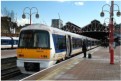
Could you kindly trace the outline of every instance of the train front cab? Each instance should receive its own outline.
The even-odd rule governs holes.
[[[52,60],[52,53],[54,53],[54,46],[52,36],[50,33],[50,32],[43,30],[23,30],[22,32],[21,30],[20,37],[20,38],[17,51],[17,65],[20,69],[22,73],[25,73],[30,74],[34,72],[36,72],[43,69],[48,67],[54,64],[57,61]]]

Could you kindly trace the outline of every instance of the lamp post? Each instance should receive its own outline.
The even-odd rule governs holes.
[[[31,17],[33,14],[37,14],[34,16],[37,18],[39,18],[38,9],[36,7],[28,8],[30,7],[25,7],[23,11],[23,13],[22,18],[25,19],[26,17],[27,16],[24,14],[28,14],[30,17],[30,25],[31,23]],[[25,13],[25,11],[26,9],[29,9],[31,11],[28,13]],[[36,9],[37,12],[33,12],[32,14],[32,9]]]
[[[105,18],[104,21],[103,25],[106,26],[106,23],[110,23],[106,21],[107,19],[110,20],[110,18]],[[115,20],[113,24],[115,25],[116,23],[115,17],[114,20]]]
[[[110,64],[114,64],[114,47],[113,49],[114,36],[113,37],[114,34],[113,27],[114,29],[113,25],[114,27],[113,22],[113,15],[114,13],[112,12],[117,11],[117,16],[119,17],[121,14],[121,12],[119,10],[119,6],[117,4],[114,4],[114,1],[111,1],[111,5],[107,4],[103,5],[102,9],[102,12],[100,14],[101,17],[104,17],[104,11],[107,12],[109,12],[110,16],[109,25],[109,44],[110,58]],[[110,7],[110,11],[104,10],[103,9],[105,6],[109,6]],[[114,10],[114,5],[116,5],[118,8],[118,10]]]

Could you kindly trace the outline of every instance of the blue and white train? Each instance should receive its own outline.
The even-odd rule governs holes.
[[[1,39],[1,49],[11,49],[9,48],[13,49],[11,48],[17,48],[18,46],[19,37],[12,37],[2,36]]]
[[[63,59],[63,60],[72,56],[73,55],[78,54],[76,53],[82,52],[82,42],[85,41],[86,41],[87,45],[88,45],[88,49],[94,48],[98,44],[98,40],[91,38],[76,34],[60,30],[60,29],[55,28],[46,26],[47,25],[40,24],[42,25],[34,24],[36,25],[32,25],[22,28],[20,34],[18,47],[17,52],[17,65],[23,74],[24,73],[28,73],[30,74],[34,72],[39,71],[43,69],[51,66],[57,62],[58,60]]]

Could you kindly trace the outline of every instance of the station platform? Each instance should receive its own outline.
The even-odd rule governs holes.
[[[32,75],[30,75],[30,76],[23,79],[22,80],[22,81],[27,80],[38,80],[36,81],[45,80],[121,80],[121,73],[120,75],[121,71],[121,56],[120,54],[121,46],[117,46],[114,50],[115,51],[114,64],[110,64],[110,59],[109,48],[99,47],[96,48],[92,50],[87,52],[87,53],[91,53],[92,54],[92,58],[88,59],[90,58],[83,58],[83,54],[81,54],[65,61],[51,67],[47,69],[45,69]]]
[[[14,57],[16,57],[17,56],[16,51],[16,49],[10,49],[8,50],[1,50],[1,59],[9,58]]]

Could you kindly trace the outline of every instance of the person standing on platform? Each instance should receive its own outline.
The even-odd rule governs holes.
[[[83,59],[84,58],[86,58],[86,52],[87,50],[85,41],[83,41],[82,50],[82,51],[84,55]]]

